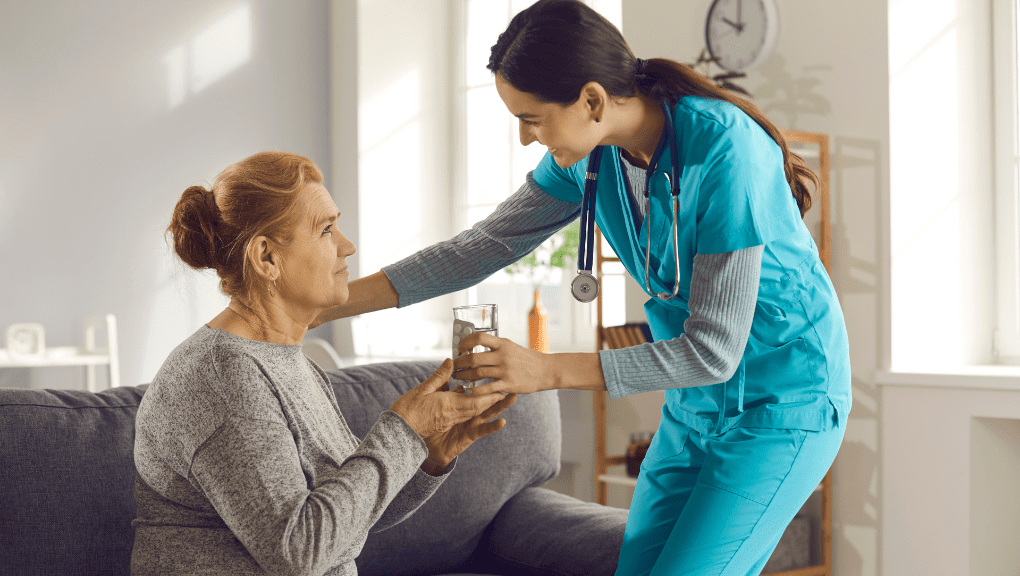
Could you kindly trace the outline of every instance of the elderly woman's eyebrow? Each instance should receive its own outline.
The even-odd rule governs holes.
[[[340,214],[337,210],[333,212],[330,212],[321,217],[314,223],[313,228],[316,228],[324,224],[337,220]]]

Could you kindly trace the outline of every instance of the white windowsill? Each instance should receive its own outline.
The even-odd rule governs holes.
[[[1020,392],[1020,366],[994,365],[984,366],[964,366],[936,371],[900,371],[880,370],[875,372],[875,383],[880,386],[891,386],[983,390],[1003,390]]]

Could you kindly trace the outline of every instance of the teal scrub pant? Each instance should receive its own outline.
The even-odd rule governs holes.
[[[674,419],[665,407],[661,424],[643,462],[631,506],[616,574],[620,576],[649,575],[660,576],[759,575],[784,531],[829,469],[841,444],[845,428],[834,421],[828,429],[818,432],[793,429],[734,428],[719,435],[704,435]]]

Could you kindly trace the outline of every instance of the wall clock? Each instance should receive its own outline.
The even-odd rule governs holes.
[[[778,35],[778,13],[774,0],[714,0],[711,5],[706,23],[706,44],[711,55],[717,59],[717,64],[724,69],[736,72],[745,72],[758,67],[768,58],[775,46]]]
[[[42,357],[45,352],[44,329],[42,324],[26,323],[24,324],[11,324],[6,331],[6,343],[8,352],[11,357],[24,358]]]

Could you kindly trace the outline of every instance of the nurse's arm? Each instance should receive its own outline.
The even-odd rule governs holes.
[[[342,305],[336,306],[321,313],[310,327],[314,327],[329,321],[375,311],[396,307],[398,303],[399,296],[394,286],[384,272],[380,271],[368,276],[351,281],[348,283],[349,299]]]
[[[580,213],[580,203],[562,201],[544,192],[534,181],[530,172],[520,189],[500,204],[493,213],[451,239],[437,243],[383,268],[399,295],[400,308],[476,285],[490,276],[531,253],[545,240],[577,218]]]
[[[601,360],[598,353],[559,353],[549,355],[552,362],[552,387],[556,389],[607,390],[607,385],[603,373]]]
[[[386,267],[381,272],[350,282],[350,298],[348,302],[321,313],[313,327],[324,322],[392,307],[405,307],[438,296],[473,286],[528,254],[553,234],[577,218],[580,212],[580,203],[563,201],[543,192],[529,173],[520,189],[499,205],[491,215],[449,240],[437,243]]]
[[[600,351],[609,397],[616,398],[640,392],[712,385],[729,380],[738,367],[746,347],[755,311],[763,250],[763,246],[755,246],[728,253],[695,256],[689,302],[690,316],[684,324],[684,333],[675,338],[622,349]]]

